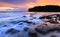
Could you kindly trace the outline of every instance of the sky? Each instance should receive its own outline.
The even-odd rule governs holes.
[[[0,0],[0,11],[3,10],[1,11],[6,10],[26,10],[35,6],[39,6],[50,5],[60,5],[60,0]]]

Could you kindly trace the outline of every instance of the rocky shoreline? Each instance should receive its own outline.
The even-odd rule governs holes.
[[[1,28],[0,31],[0,36],[2,37],[57,37],[58,36],[59,37],[60,31],[60,14],[50,14],[52,15],[39,16],[38,17],[32,16],[33,17],[26,15],[25,17],[25,15],[21,17],[18,18],[17,16],[18,19],[15,18],[15,20],[4,22],[3,23],[5,24],[1,24],[5,26],[0,27]],[[9,25],[13,25],[14,26],[9,26],[8,28],[6,23],[9,23]],[[4,32],[4,30],[5,30],[5,31]],[[1,35],[2,33],[2,36]]]

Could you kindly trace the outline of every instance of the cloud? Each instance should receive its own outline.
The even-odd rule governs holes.
[[[0,2],[5,2],[13,4],[22,4],[30,2],[36,2],[36,0],[0,0]]]
[[[40,5],[60,5],[60,0],[37,0],[37,3],[35,4]]]
[[[9,9],[9,8],[13,8],[16,9],[16,8],[19,8],[19,10],[26,10],[27,8],[30,8],[35,6],[40,6],[40,5],[60,5],[60,0],[57,1],[57,0],[0,0],[0,7],[3,7],[4,8],[4,7]],[[8,7],[10,7],[8,8]]]

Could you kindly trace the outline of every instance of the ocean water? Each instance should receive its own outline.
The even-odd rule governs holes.
[[[24,36],[25,37],[29,37],[28,34],[29,33],[24,31],[24,27],[27,27],[33,29],[31,28],[36,28],[31,25],[25,22],[22,21],[26,21],[27,20],[35,23],[38,24],[38,22],[44,22],[39,19],[29,20],[34,18],[31,18],[34,16],[30,17],[31,15],[30,14],[32,13],[22,12],[0,12],[0,37],[18,37],[19,33],[21,36],[20,37]],[[8,30],[8,29],[12,28],[13,28],[20,31],[20,32],[13,35],[9,34],[10,33],[6,34],[5,34]],[[22,23],[23,23],[22,25],[18,25]],[[21,21],[23,22],[18,22]],[[22,35],[25,34],[27,35]],[[29,26],[28,27],[28,25],[29,25]]]
[[[29,31],[29,29],[26,33],[24,30],[25,26],[26,27],[30,29],[33,29],[39,25],[43,23],[45,23],[40,19],[38,18],[46,15],[55,14],[60,14],[59,12],[55,13],[57,12],[50,12],[52,13],[46,12],[0,12],[0,37],[29,37],[28,33]],[[20,32],[13,34],[13,35],[9,33],[6,34],[6,33],[9,29],[13,28],[19,31],[20,31]],[[58,35],[58,37],[59,37],[59,34],[60,33],[52,32],[54,33],[50,33],[46,35],[41,35],[40,33],[38,37],[50,37],[50,35],[54,35],[52,34]],[[27,21],[37,24],[35,25],[34,25],[23,21]],[[35,18],[34,19],[34,17],[35,17]],[[31,20],[32,19],[34,20]]]

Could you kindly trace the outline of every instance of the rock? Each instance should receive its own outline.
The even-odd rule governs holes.
[[[24,31],[28,31],[29,28],[28,27],[24,27]]]
[[[20,22],[21,21],[13,21],[10,23],[16,24]]]
[[[22,16],[25,17],[27,16]]]
[[[2,26],[5,27],[7,27],[7,25]]]
[[[45,24],[47,23],[39,25],[34,29],[39,33],[45,35],[51,32],[58,31],[60,31],[60,26],[57,24]]]
[[[28,34],[29,34],[29,37],[38,37],[36,31],[34,30],[30,30]]]
[[[49,22],[53,24],[59,24],[60,22],[60,14],[51,14],[53,15],[49,15],[40,17],[38,18],[41,19],[46,22]]]
[[[44,17],[39,17],[39,19],[46,19],[44,18],[48,19],[52,19],[51,18],[50,16],[42,16]]]
[[[25,22],[20,22],[19,25],[21,25]]]
[[[36,27],[35,29],[38,33],[43,34],[44,34],[44,35],[48,33],[49,26],[48,28],[47,24],[43,24],[41,25]]]
[[[60,24],[56,21],[52,20],[48,21],[46,21],[51,23],[54,24]]]
[[[49,37],[58,37],[56,35],[52,35]]]
[[[4,33],[9,34],[14,34],[20,32],[20,31],[12,28],[10,29],[9,29]]]

